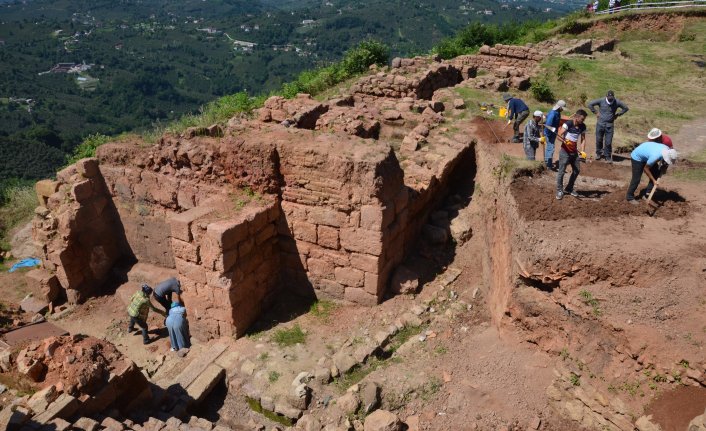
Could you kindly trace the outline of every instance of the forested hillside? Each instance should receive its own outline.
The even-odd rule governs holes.
[[[347,49],[368,38],[385,42],[394,54],[426,53],[437,42],[471,22],[499,23],[553,18],[572,6],[543,2],[502,4],[492,0],[443,0],[427,1],[395,0],[296,0],[150,0],[33,0],[0,4],[0,125],[0,180],[10,177],[33,179],[49,176],[64,163],[65,156],[90,133],[113,134],[153,127],[193,111],[214,98],[242,91],[259,95],[279,88],[303,70],[321,66],[340,58]]]

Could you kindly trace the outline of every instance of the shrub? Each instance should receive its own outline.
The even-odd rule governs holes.
[[[67,160],[67,165],[72,164],[83,158],[94,157],[96,153],[96,149],[110,140],[110,137],[105,135],[96,133],[88,136],[84,139],[82,143],[77,146]]]
[[[557,78],[560,82],[561,81],[571,72],[575,70],[567,60],[561,60],[558,67],[557,72]]]
[[[687,32],[682,32],[679,36],[678,40],[681,42],[694,41],[696,37],[697,36],[693,33]]]
[[[538,80],[533,82],[530,88],[530,91],[534,98],[539,102],[552,103],[556,100],[553,92],[546,81],[547,80]]]
[[[361,42],[358,46],[346,52],[342,61],[318,69],[302,72],[294,81],[284,84],[279,93],[286,98],[293,98],[299,93],[306,93],[312,95],[318,94],[330,88],[339,83],[366,72],[371,65],[376,64],[382,66],[386,65],[389,58],[389,50],[387,46],[377,41],[370,40]]]

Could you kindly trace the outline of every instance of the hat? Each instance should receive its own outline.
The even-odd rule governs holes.
[[[151,294],[153,290],[152,289],[149,285],[145,284],[144,283],[141,287],[143,293],[147,294],[147,295]]]
[[[662,151],[662,155],[664,160],[668,165],[672,165],[676,163],[678,155],[676,150],[672,149],[666,149]]]
[[[648,139],[652,140],[657,139],[661,136],[662,136],[662,132],[660,129],[656,128],[652,128],[647,135]]]
[[[504,93],[502,97],[505,102],[510,101],[508,100],[512,99],[512,97],[509,93]]]
[[[554,105],[553,110],[563,109],[566,107],[566,103],[564,100],[560,100]]]
[[[543,115],[542,111],[538,110],[536,111],[534,111],[533,116],[538,117],[542,117]]]
[[[614,91],[612,90],[608,90],[606,96],[607,97],[614,97]]]

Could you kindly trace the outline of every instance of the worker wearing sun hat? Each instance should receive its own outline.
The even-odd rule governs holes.
[[[519,143],[519,128],[521,124],[529,115],[529,107],[520,99],[514,97],[508,93],[503,93],[503,99],[507,104],[507,115],[508,123],[514,119],[513,128],[514,133],[513,138],[513,143]]]
[[[542,111],[538,110],[533,113],[533,116],[525,125],[523,137],[523,147],[528,160],[535,160],[536,155],[536,151],[542,138],[542,127],[541,125],[543,117]]]
[[[650,141],[661,143],[669,147],[669,148],[673,148],[673,143],[671,138],[667,135],[663,133],[663,131],[657,128],[652,128],[647,136]]]
[[[632,173],[631,181],[627,191],[626,200],[631,203],[636,203],[634,194],[640,182],[643,171],[648,176],[649,182],[646,189],[643,190],[641,194],[649,193],[659,177],[661,176],[661,171],[658,163],[663,161],[668,166],[675,164],[677,160],[678,155],[676,151],[661,143],[650,140],[641,144],[631,153]],[[648,139],[657,139],[661,132],[659,129],[652,129],[648,135]]]
[[[556,131],[558,131],[561,120],[561,113],[566,107],[566,102],[563,100],[559,100],[553,107],[551,111],[547,115],[545,123],[544,133],[546,141],[546,145],[544,157],[547,169],[555,169],[553,162],[553,157],[555,150],[555,143],[557,135]],[[550,130],[549,127],[553,128],[554,131]]]

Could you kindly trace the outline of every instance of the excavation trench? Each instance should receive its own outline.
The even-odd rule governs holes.
[[[485,192],[475,201],[486,215],[481,231],[487,251],[484,261],[487,305],[494,324],[506,331],[512,331],[541,350],[557,357],[557,380],[546,390],[551,406],[561,415],[584,427],[632,430],[634,420],[644,413],[641,397],[675,389],[674,396],[681,392],[680,381],[702,387],[698,366],[691,367],[683,360],[684,368],[669,364],[669,357],[656,344],[654,331],[640,332],[645,325],[632,329],[628,316],[641,316],[640,320],[669,321],[669,311],[678,305],[666,292],[681,273],[678,252],[652,249],[644,253],[627,246],[640,231],[625,232],[625,242],[608,235],[589,235],[595,220],[609,220],[612,225],[621,217],[647,217],[642,206],[637,208],[624,204],[624,176],[618,168],[604,173],[602,165],[589,168],[580,188],[583,198],[564,202],[553,199],[554,177],[541,172],[516,172],[505,177],[498,175],[499,152],[491,144],[479,142],[476,151],[478,164],[477,187]],[[664,396],[650,407],[665,429],[676,429],[672,423],[687,424],[702,406],[700,401],[689,411],[666,413],[669,408]],[[667,221],[689,217],[692,207],[675,192],[663,192],[659,216]],[[699,362],[697,349],[689,348],[680,353],[672,350],[671,361],[678,363],[677,354]]]

